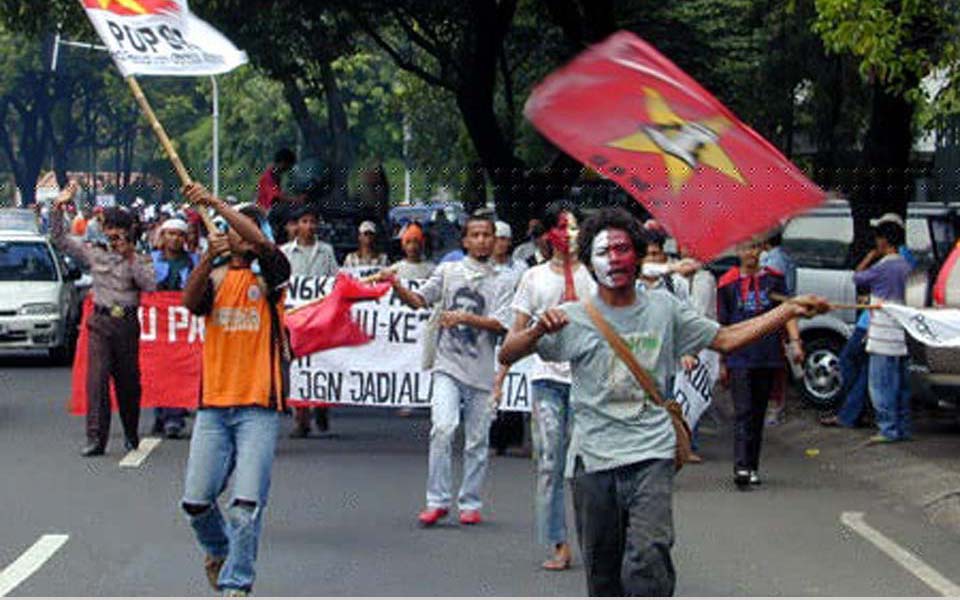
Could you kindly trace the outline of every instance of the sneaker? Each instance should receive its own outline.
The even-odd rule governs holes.
[[[736,469],[734,473],[734,482],[736,486],[742,487],[748,485],[750,481],[750,471],[745,469]]]
[[[421,525],[425,527],[431,526],[437,523],[440,519],[445,518],[448,514],[448,509],[442,508],[436,508],[428,507],[419,513],[418,520]]]
[[[891,443],[897,441],[881,434],[877,434],[870,437],[867,442],[868,445],[875,445]]]
[[[460,514],[459,520],[462,525],[476,525],[481,523],[482,519],[481,514],[479,510],[462,510]]]
[[[761,485],[762,481],[759,475],[757,470],[753,470],[749,472],[749,484],[755,486]]]
[[[220,572],[225,561],[225,557],[215,557],[207,555],[204,560],[204,568],[209,584],[213,590],[220,591],[218,584],[218,580]]]
[[[223,596],[228,597],[244,597],[249,596],[249,592],[246,590],[229,588],[225,590]]]
[[[183,431],[179,428],[171,427],[166,429],[164,434],[166,439],[175,440],[179,439],[183,437]]]

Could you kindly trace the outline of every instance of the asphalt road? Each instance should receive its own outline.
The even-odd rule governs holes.
[[[470,529],[451,524],[424,531],[415,525],[415,515],[423,503],[428,425],[425,413],[406,418],[378,409],[344,409],[333,412],[333,436],[306,440],[281,439],[260,551],[256,592],[260,595],[581,595],[586,592],[581,567],[558,574],[537,570],[544,554],[532,541],[532,463],[520,458],[493,458],[487,485],[485,523]],[[0,590],[13,571],[10,566],[44,534],[66,534],[70,538],[10,593],[18,595],[63,596],[210,595],[201,567],[202,556],[178,507],[188,442],[163,440],[139,469],[120,469],[122,438],[115,419],[107,457],[86,460],[76,454],[83,441],[82,421],[65,413],[70,370],[49,366],[43,358],[0,356]],[[850,479],[776,440],[776,428],[769,431],[764,463],[765,485],[749,492],[737,492],[731,481],[729,428],[704,435],[706,464],[686,468],[678,479],[675,508],[678,541],[674,551],[680,595],[755,595],[904,596],[933,595],[937,592],[841,521],[842,512],[863,512],[866,523],[930,568],[949,577],[960,572],[960,545],[953,536],[927,522],[917,508]],[[144,415],[140,427],[145,432],[152,417]]]

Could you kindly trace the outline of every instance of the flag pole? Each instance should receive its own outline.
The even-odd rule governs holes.
[[[148,121],[152,129],[159,140],[164,151],[174,167],[183,186],[190,184],[192,180],[166,132],[154,112],[135,77],[129,74],[125,78],[132,92],[134,97]],[[217,229],[205,208],[198,206],[198,212],[209,234],[216,233]]]

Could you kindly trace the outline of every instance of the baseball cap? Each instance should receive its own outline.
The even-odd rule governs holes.
[[[362,222],[359,226],[359,233],[369,233],[376,234],[377,230],[376,225],[371,221],[367,220]]]
[[[507,223],[503,221],[495,221],[495,237],[501,237],[512,238],[512,230],[511,226]]]
[[[886,223],[891,223],[896,225],[903,229],[905,228],[903,219],[896,213],[888,212],[878,218],[870,220],[870,226],[875,228]]]
[[[183,220],[178,218],[171,218],[163,222],[160,228],[160,231],[169,230],[179,231],[184,233],[188,233],[188,227],[187,223]]]

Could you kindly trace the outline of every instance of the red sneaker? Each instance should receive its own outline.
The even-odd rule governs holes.
[[[459,520],[461,524],[466,525],[476,525],[481,523],[482,519],[481,514],[479,510],[464,510],[460,512]]]
[[[431,526],[437,523],[441,519],[447,516],[448,510],[444,508],[434,508],[428,507],[419,513],[418,520],[422,526]]]

